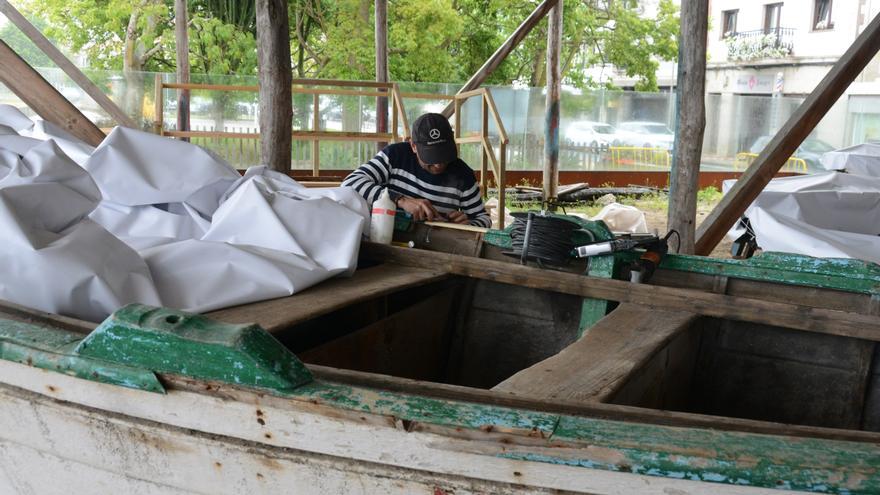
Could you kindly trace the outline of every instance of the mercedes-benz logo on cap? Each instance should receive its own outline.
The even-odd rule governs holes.
[[[435,128],[434,128],[429,131],[429,136],[431,139],[435,139],[435,140],[439,138],[441,134],[439,130]]]

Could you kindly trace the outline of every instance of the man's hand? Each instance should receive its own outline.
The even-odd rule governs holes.
[[[460,224],[464,224],[468,223],[469,219],[465,213],[461,211],[453,211],[448,214],[448,221],[452,223]]]
[[[430,202],[429,200],[406,197],[402,197],[397,201],[397,206],[411,214],[416,221],[429,220],[434,220],[435,218],[440,217],[440,215]]]

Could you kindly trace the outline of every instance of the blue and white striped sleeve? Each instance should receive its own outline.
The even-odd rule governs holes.
[[[391,171],[390,161],[384,150],[359,167],[351,173],[343,180],[342,185],[353,188],[370,203],[376,201],[381,193],[382,189],[388,185]]]
[[[473,186],[462,193],[461,202],[461,210],[468,215],[470,225],[487,228],[491,228],[491,219],[485,209],[480,193],[478,185],[474,182]]]

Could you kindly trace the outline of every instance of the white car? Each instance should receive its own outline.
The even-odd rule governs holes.
[[[607,149],[615,139],[616,132],[614,127],[606,123],[586,121],[579,121],[571,124],[566,128],[564,135],[564,139],[572,144],[591,147],[595,149]]]
[[[648,148],[662,148],[667,150],[671,150],[673,146],[674,136],[673,132],[663,123],[642,121],[632,121],[618,124],[616,140],[613,144],[621,146],[628,146]]]

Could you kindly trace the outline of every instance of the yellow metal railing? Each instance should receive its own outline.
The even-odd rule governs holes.
[[[780,170],[784,172],[807,173],[808,169],[806,161],[802,158],[793,156],[788,158],[785,165]],[[735,170],[746,170],[759,155],[755,153],[745,152],[741,152],[736,155],[734,163]]]
[[[641,147],[619,146],[611,146],[608,151],[609,160],[612,166],[632,166],[638,168],[669,168],[671,160],[669,151],[665,148],[659,147]]]

